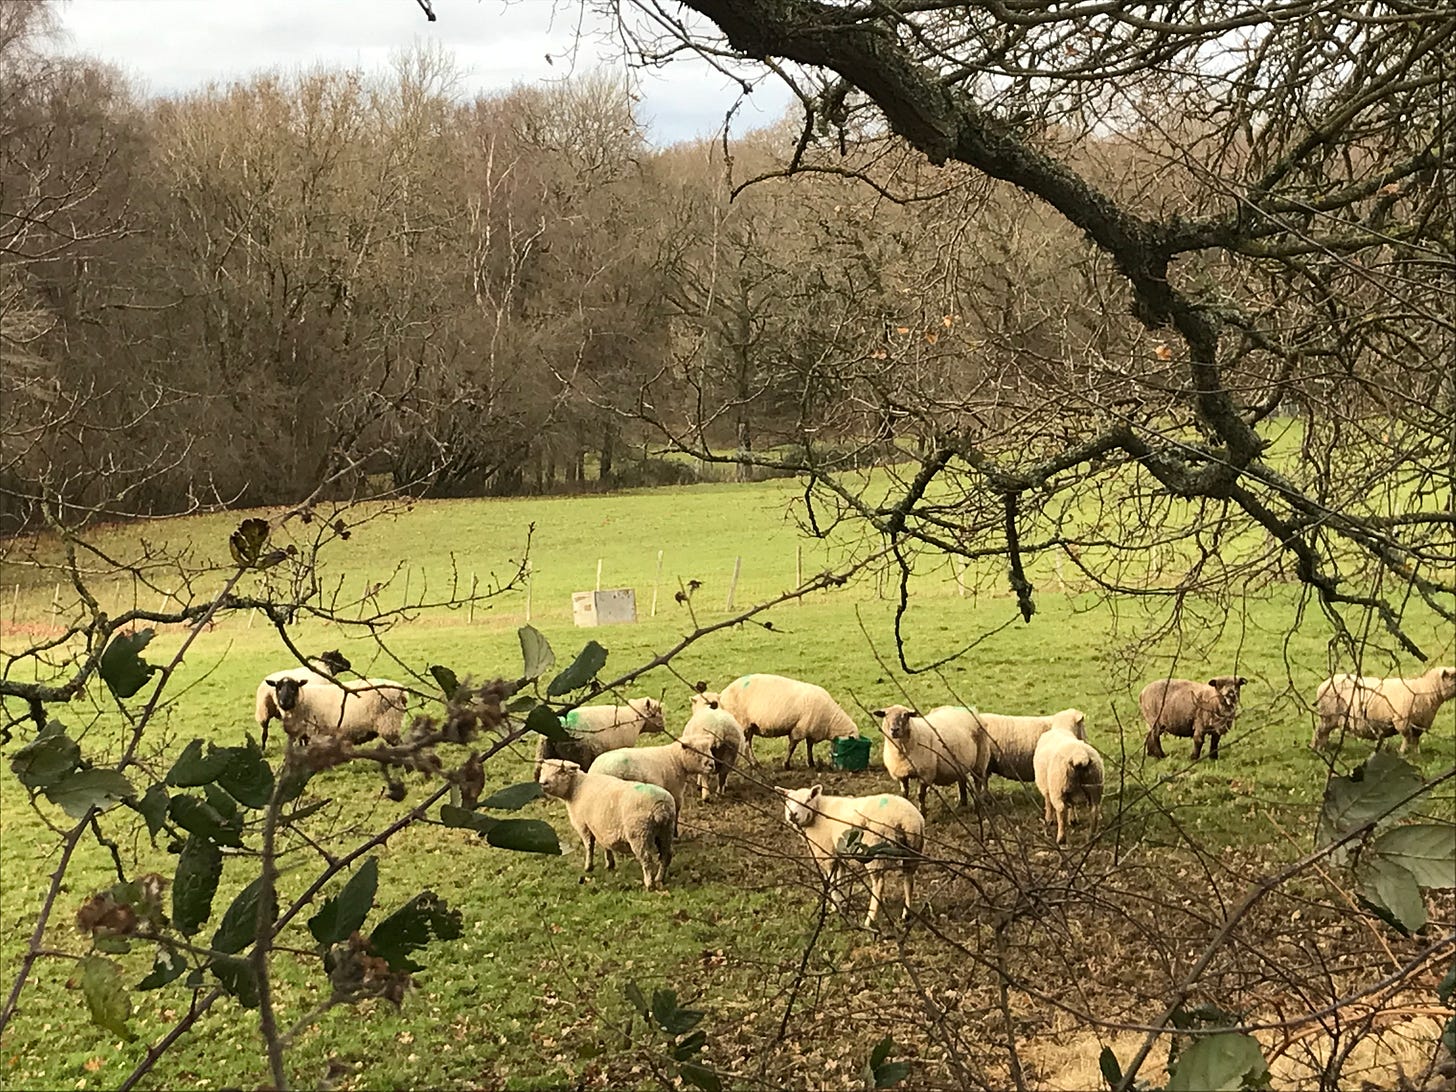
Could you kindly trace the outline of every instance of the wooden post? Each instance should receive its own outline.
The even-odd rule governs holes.
[[[734,567],[726,599],[725,609],[732,610],[734,605],[734,598],[737,584],[741,570],[741,556],[735,558]]]
[[[472,572],[470,596],[468,611],[468,623],[473,624],[474,616],[475,604],[478,582],[477,574]]]
[[[598,558],[596,570],[596,590],[601,590],[602,582],[602,577],[603,559]]]
[[[406,567],[403,589],[402,606],[406,608],[409,606],[409,588],[411,571],[409,567]]]
[[[248,616],[248,620],[245,628],[249,630],[252,628],[257,612],[256,608],[250,608]]]
[[[664,551],[660,549],[657,553],[657,559],[655,573],[653,582],[650,612],[650,617],[655,617],[657,607],[659,586],[662,573],[664,555]]]
[[[133,570],[131,575],[132,579],[133,600],[132,611],[134,614],[138,608],[138,580],[137,573]]]
[[[963,559],[953,559],[952,563],[959,595],[962,599],[966,596],[965,573],[968,563]]]
[[[803,578],[803,550],[802,543],[796,544],[795,569],[795,574],[796,588],[802,588],[804,583]],[[798,605],[802,605],[804,597],[800,596],[797,600]]]
[[[532,617],[532,584],[533,568],[529,559],[526,563],[526,571],[525,576],[526,580],[525,597],[525,620],[529,623]]]
[[[60,612],[59,597],[61,584],[59,582],[55,584],[52,607],[52,616],[56,617]]]

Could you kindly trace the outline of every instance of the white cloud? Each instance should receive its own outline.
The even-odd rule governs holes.
[[[573,70],[602,64],[623,67],[622,51],[598,17],[584,13],[585,4],[544,0],[432,0],[439,20],[430,24],[414,0],[71,0],[59,9],[70,48],[117,65],[153,94],[165,95],[244,77],[260,71],[320,66],[377,69],[387,67],[391,54],[418,41],[435,41],[455,56],[470,93],[502,91],[514,84],[559,79]],[[740,92],[736,83],[697,60],[687,58],[639,75],[643,117],[655,142],[664,143],[715,132]],[[738,111],[734,125],[739,130],[769,123],[782,115],[789,98],[779,86],[764,82]]]

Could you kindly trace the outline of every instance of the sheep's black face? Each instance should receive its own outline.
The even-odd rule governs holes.
[[[913,714],[911,711],[901,711],[894,714],[885,725],[885,732],[892,738],[899,740],[909,738],[909,721]]]
[[[269,685],[274,688],[277,702],[280,709],[286,712],[294,709],[298,703],[301,689],[305,683],[301,680],[290,678],[285,678],[278,680],[269,680]]]

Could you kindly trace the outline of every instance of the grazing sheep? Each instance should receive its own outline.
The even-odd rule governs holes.
[[[957,784],[962,807],[968,802],[969,782],[974,781],[977,794],[984,792],[991,749],[990,742],[975,711],[964,707],[942,706],[922,715],[902,705],[893,705],[871,714],[881,718],[884,737],[883,760],[889,775],[899,780],[902,794],[909,797],[911,778],[920,780],[919,807],[924,812],[928,787]]]
[[[1065,844],[1068,811],[1072,804],[1085,803],[1091,807],[1090,830],[1095,830],[1099,823],[1104,776],[1103,760],[1096,749],[1067,729],[1058,727],[1047,731],[1038,738],[1034,753],[1035,785],[1044,798],[1044,821],[1050,825],[1055,818],[1057,845]]]
[[[546,795],[565,800],[569,820],[586,848],[586,872],[594,868],[594,850],[598,841],[603,845],[608,871],[616,868],[615,852],[631,852],[641,865],[646,890],[663,889],[672,854],[672,842],[677,813],[671,794],[661,787],[582,771],[576,763],[555,759],[543,760],[537,779]]]
[[[793,752],[800,741],[806,742],[809,768],[816,768],[813,752],[813,744],[831,739],[859,736],[853,720],[821,686],[777,675],[762,673],[746,675],[734,680],[717,693],[703,693],[705,699],[718,702],[719,707],[734,717],[743,729],[750,764],[759,765],[753,750],[754,736],[774,737],[789,736],[789,742],[783,768],[789,769]]]
[[[1066,728],[1080,739],[1086,739],[1085,718],[1080,710],[1069,708],[1047,716],[1020,716],[978,712],[977,716],[990,741],[991,752],[987,772],[1015,781],[1030,782],[1035,778],[1033,762],[1036,743],[1042,734],[1054,727]]]
[[[1139,707],[1149,730],[1145,743],[1146,754],[1159,759],[1165,756],[1160,741],[1163,732],[1182,738],[1193,737],[1192,760],[1199,760],[1205,735],[1210,739],[1209,758],[1218,759],[1220,736],[1231,729],[1237,710],[1241,687],[1248,682],[1243,676],[1216,676],[1205,683],[1184,679],[1159,679],[1148,684],[1139,694]]]
[[[843,910],[844,899],[835,881],[842,866],[862,864],[871,879],[871,896],[865,927],[872,926],[879,912],[885,871],[899,870],[902,877],[904,902],[901,919],[908,918],[913,900],[913,876],[924,846],[924,820],[920,811],[906,798],[889,794],[860,797],[842,797],[823,794],[821,784],[810,788],[791,790],[775,787],[775,791],[785,798],[785,821],[798,830],[807,841],[814,860],[825,880],[836,909]],[[852,831],[860,832],[859,851],[850,851],[842,840]],[[872,852],[883,845],[889,852]]]
[[[659,786],[669,792],[674,800],[675,814],[679,817],[687,784],[712,772],[715,765],[709,752],[696,750],[679,741],[667,745],[639,748],[629,747],[612,750],[598,756],[591,767],[592,773]]]
[[[680,735],[680,742],[710,755],[717,775],[718,793],[723,794],[727,777],[734,767],[745,746],[745,737],[741,727],[733,716],[717,706],[716,702],[701,694],[695,694],[692,699],[693,714]],[[700,799],[706,802],[710,797],[711,771],[699,776]]]
[[[1456,667],[1438,666],[1417,677],[1373,677],[1342,674],[1326,679],[1318,688],[1315,705],[1318,720],[1311,746],[1317,749],[1327,746],[1331,731],[1340,728],[1358,737],[1380,741],[1396,734],[1401,736],[1400,754],[1418,750],[1421,733],[1430,729],[1442,704],[1456,696]]]
[[[584,706],[568,711],[561,720],[572,739],[555,741],[543,737],[538,741],[534,772],[539,773],[541,763],[548,759],[557,758],[575,762],[584,770],[590,769],[596,757],[608,751],[633,746],[642,732],[658,733],[666,730],[661,702],[648,697],[630,699],[625,706]]]
[[[399,741],[408,694],[403,684],[386,679],[339,680],[315,673],[304,676],[288,675],[282,678],[269,680],[285,732],[291,740],[301,740],[313,732],[331,734],[359,744],[377,736],[391,743]]]
[[[272,683],[285,677],[306,678],[315,674],[332,677],[350,669],[352,665],[341,653],[331,650],[309,659],[306,664],[274,672],[264,678],[258,685],[255,697],[255,719],[261,730],[261,745],[266,747],[269,724],[275,718],[282,720],[282,714],[275,699],[275,689]]]

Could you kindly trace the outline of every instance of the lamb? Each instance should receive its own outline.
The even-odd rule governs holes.
[[[1068,810],[1073,803],[1085,803],[1091,807],[1090,830],[1095,830],[1099,823],[1104,779],[1103,761],[1096,749],[1068,729],[1057,727],[1042,734],[1036,742],[1033,759],[1036,786],[1044,799],[1044,821],[1050,825],[1055,818],[1057,845],[1065,844]]]
[[[1218,759],[1220,736],[1231,729],[1237,710],[1241,687],[1248,682],[1243,676],[1224,675],[1213,678],[1206,683],[1185,679],[1159,679],[1148,684],[1139,694],[1139,708],[1150,730],[1144,744],[1147,754],[1157,758],[1165,757],[1159,738],[1162,732],[1184,738],[1193,737],[1192,760],[1199,760],[1205,736],[1210,738],[1209,759]]]
[[[656,733],[666,731],[661,702],[648,697],[631,699],[623,706],[582,706],[567,712],[563,718],[564,725],[573,739],[556,741],[542,738],[538,742],[534,773],[539,774],[541,763],[548,759],[557,758],[575,762],[584,770],[590,769],[598,756],[610,750],[633,746],[642,732]]]
[[[677,814],[671,793],[661,787],[583,771],[577,763],[556,759],[543,760],[537,779],[546,795],[565,800],[569,820],[586,848],[585,871],[593,870],[595,844],[601,841],[608,871],[616,868],[615,853],[630,851],[642,866],[645,889],[663,889],[672,854],[672,843]]]
[[[360,743],[378,736],[391,743],[399,741],[408,694],[404,685],[391,680],[375,678],[341,681],[325,675],[310,673],[265,680],[272,689],[285,732],[292,741],[304,739],[313,731],[336,735],[352,743]]]
[[[788,735],[789,741],[783,769],[789,769],[793,752],[800,741],[806,742],[809,768],[816,768],[813,751],[813,744],[835,738],[857,737],[859,733],[853,720],[821,686],[773,674],[749,674],[734,680],[717,693],[703,693],[704,697],[734,717],[743,729],[750,764],[759,765],[753,750],[754,736],[776,737]]]
[[[1400,754],[1418,750],[1421,733],[1430,729],[1442,704],[1456,696],[1456,667],[1438,666],[1417,677],[1374,677],[1339,674],[1320,683],[1315,700],[1317,723],[1311,746],[1317,749],[1327,746],[1331,731],[1341,728],[1356,736],[1379,741],[1397,734],[1401,736]]]
[[[270,721],[275,718],[282,720],[282,714],[275,699],[275,690],[272,682],[286,677],[305,678],[315,674],[332,677],[350,669],[352,665],[340,652],[331,650],[306,660],[306,664],[274,672],[264,678],[258,685],[255,697],[255,718],[261,732],[261,745],[266,746]]]
[[[666,745],[640,748],[628,747],[612,750],[598,756],[591,766],[591,773],[659,786],[670,793],[674,801],[675,815],[680,815],[687,784],[712,772],[715,765],[710,753],[696,750],[679,741]]]
[[[991,750],[987,773],[1022,782],[1034,781],[1034,754],[1037,741],[1042,734],[1055,727],[1065,728],[1080,739],[1086,739],[1085,718],[1082,712],[1072,707],[1046,716],[1020,716],[978,712],[977,716],[990,742]]]
[[[871,896],[865,926],[872,927],[879,913],[885,872],[899,870],[902,878],[904,902],[901,919],[908,918],[913,900],[913,877],[924,847],[924,820],[921,812],[906,798],[889,794],[860,797],[826,796],[818,783],[810,788],[791,790],[774,787],[785,800],[785,821],[797,829],[809,844],[811,855],[823,876],[836,909],[843,910],[843,896],[835,882],[842,867],[851,863],[862,863],[871,880]],[[851,831],[860,832],[858,848],[845,842]],[[877,853],[872,851],[881,846],[887,848]]]
[[[959,802],[963,807],[968,801],[968,782],[974,781],[978,795],[985,790],[991,745],[977,714],[966,707],[942,706],[922,715],[902,705],[892,705],[871,715],[881,718],[884,737],[883,759],[887,771],[900,782],[902,795],[909,797],[911,778],[920,780],[919,809],[925,811],[927,790],[931,786],[958,784]]]
[[[718,793],[723,794],[727,777],[734,767],[745,746],[744,732],[736,719],[703,694],[695,694],[692,699],[693,714],[679,737],[682,743],[710,755],[717,775]],[[699,776],[700,799],[706,802],[710,796],[710,772]]]

